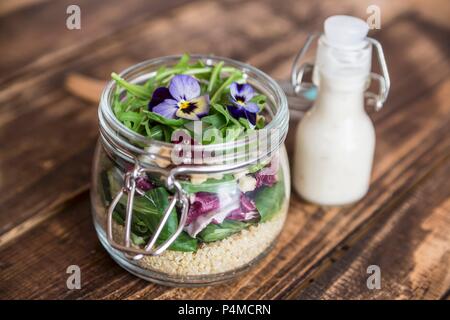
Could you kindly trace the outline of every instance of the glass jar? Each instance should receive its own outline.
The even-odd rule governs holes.
[[[100,138],[94,155],[91,195],[93,217],[96,230],[102,244],[117,263],[133,274],[144,279],[166,285],[198,286],[218,283],[234,278],[263,258],[270,250],[283,226],[288,207],[290,192],[290,177],[287,155],[283,144],[286,136],[289,122],[287,100],[280,86],[267,75],[253,67],[230,59],[207,56],[192,56],[191,59],[202,60],[207,67],[224,60],[224,65],[241,70],[248,83],[261,93],[267,96],[267,104],[264,113],[271,120],[264,129],[254,131],[233,141],[207,145],[179,143],[175,144],[153,140],[133,132],[117,120],[111,107],[115,95],[116,87],[114,82],[109,82],[102,93],[99,109]],[[172,56],[146,61],[131,67],[120,74],[124,79],[133,83],[143,83],[155,74],[161,66],[174,66],[180,57]]]

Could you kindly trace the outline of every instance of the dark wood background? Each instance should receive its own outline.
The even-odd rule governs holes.
[[[81,30],[66,30],[66,7],[75,1],[4,0],[0,5],[0,298],[7,299],[171,299],[175,298],[208,299],[252,298],[257,299],[450,299],[450,121],[449,4],[447,0],[437,1],[275,1],[136,1],[76,1],[81,8]],[[240,279],[220,286],[191,289],[165,287],[148,283],[129,274],[113,262],[99,244],[91,221],[89,197],[90,164],[97,135],[97,106],[68,92],[63,85],[67,75],[74,72],[105,80],[109,74],[146,59],[176,53],[211,53],[249,62],[278,79],[288,79],[292,59],[309,32],[321,29],[322,22],[328,15],[346,13],[366,18],[366,7],[377,3],[381,7],[382,29],[371,34],[384,44],[392,81],[391,95],[383,111],[372,115],[376,125],[377,145],[372,184],[369,194],[357,204],[343,208],[325,208],[305,203],[292,193],[288,219],[275,250],[261,263]],[[66,289],[66,268],[72,264],[80,265],[82,275],[82,290]],[[382,289],[368,290],[366,267],[372,264],[380,265],[382,273]]]

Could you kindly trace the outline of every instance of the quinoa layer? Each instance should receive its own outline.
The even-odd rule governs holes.
[[[229,237],[219,241],[208,243],[203,243],[196,252],[183,252],[167,250],[158,256],[146,256],[135,263],[142,268],[178,276],[194,276],[215,274],[235,270],[244,266],[251,262],[267,249],[273,242],[280,232],[284,223],[287,210],[287,203],[285,203],[280,211],[270,220],[266,222],[251,226]],[[119,239],[123,237],[123,226],[114,223],[113,230],[114,238]]]

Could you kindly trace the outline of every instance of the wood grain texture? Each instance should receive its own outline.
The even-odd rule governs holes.
[[[81,1],[81,7],[86,17],[83,30],[70,32],[63,27],[66,2],[27,1],[0,5],[0,26],[2,30],[0,45],[6,48],[0,64],[0,241],[0,298],[129,299],[236,299],[395,298],[416,298],[449,299],[449,276],[450,210],[449,206],[450,106],[449,24],[441,17],[448,7],[445,1],[432,1],[425,4],[416,1],[396,2],[375,1],[382,9],[382,30],[373,34],[384,46],[392,81],[391,94],[384,110],[372,116],[376,124],[377,146],[372,183],[369,194],[357,204],[342,208],[325,208],[305,203],[293,193],[286,225],[275,248],[268,257],[242,278],[220,286],[192,289],[163,287],[147,283],[128,274],[115,264],[100,246],[92,226],[88,196],[91,158],[97,135],[96,106],[68,94],[63,83],[69,73],[77,73],[100,79],[107,79],[110,73],[149,58],[186,51],[212,53],[246,61],[280,79],[288,79],[292,59],[309,32],[319,28],[324,18],[337,12],[365,16],[365,8],[374,1],[282,1],[207,1],[145,2],[131,1],[124,6],[115,1]],[[382,269],[382,290],[372,292],[365,287],[365,269],[368,264],[379,264]],[[82,290],[67,291],[65,269],[71,264],[80,265],[82,272]],[[294,141],[288,138],[287,145],[290,150]],[[294,130],[296,122],[292,120],[290,131]]]

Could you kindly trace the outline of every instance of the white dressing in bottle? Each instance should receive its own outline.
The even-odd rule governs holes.
[[[314,104],[301,121],[296,132],[296,138],[293,185],[295,189],[305,200],[322,205],[343,205],[359,201],[367,192],[369,187],[375,146],[375,134],[374,127],[364,108],[365,92],[370,82],[370,73],[373,42],[367,39],[368,27],[364,20],[347,16],[334,16],[327,19],[324,25],[325,33],[320,36],[313,74],[313,82],[318,88],[318,95]]]

